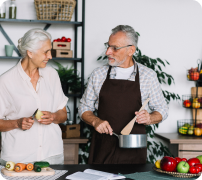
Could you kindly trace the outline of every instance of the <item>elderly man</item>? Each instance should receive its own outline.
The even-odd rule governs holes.
[[[121,130],[133,119],[136,114],[137,118],[131,133],[132,134],[146,134],[145,125],[148,125],[158,123],[167,118],[168,114],[168,108],[163,95],[155,72],[152,70],[138,63],[132,58],[136,50],[138,40],[138,36],[132,27],[128,26],[120,25],[113,29],[108,41],[105,45],[107,49],[106,54],[108,57],[108,65],[97,68],[92,72],[85,92],[80,102],[79,113],[84,122],[94,127],[95,130],[93,134],[90,151],[89,160],[89,164],[133,164],[146,163],[147,152],[147,148],[137,148],[131,149],[119,148],[118,138],[112,135],[113,130],[116,134],[120,134]],[[148,98],[150,98],[149,107],[152,113],[148,113],[146,109],[138,112],[142,105],[142,103]],[[96,108],[98,111],[98,116],[94,116],[93,112]]]

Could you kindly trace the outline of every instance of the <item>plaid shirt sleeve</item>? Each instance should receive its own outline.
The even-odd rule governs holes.
[[[149,68],[143,65],[138,63],[139,72],[140,76],[140,88],[142,99],[142,104],[148,98],[150,98],[150,100],[148,104],[149,110],[153,112],[154,111],[155,111],[159,112],[162,116],[162,121],[166,119],[168,115],[168,106],[163,95],[161,87],[159,82],[157,76],[156,72]]]
[[[87,111],[92,111],[92,112],[96,109],[98,109],[98,105],[99,97],[100,90],[104,81],[106,78],[108,68],[107,66],[103,66],[105,67],[97,68],[92,72],[92,73],[88,81],[87,87],[83,95],[78,108],[79,116],[81,117],[84,112]]]
[[[149,102],[149,109],[150,107],[151,111],[155,111],[159,112],[162,116],[162,121],[166,119],[168,115],[168,111],[169,109],[164,97],[162,91],[160,84],[157,77],[156,72],[155,74],[151,80],[150,88],[150,92],[149,97],[152,99]]]

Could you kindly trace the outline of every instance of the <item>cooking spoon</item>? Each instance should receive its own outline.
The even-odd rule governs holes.
[[[137,116],[135,116],[122,130],[121,133],[123,135],[129,135],[133,127],[136,120]],[[148,98],[144,103],[140,109],[139,112],[144,109],[148,102],[149,102],[150,98]]]

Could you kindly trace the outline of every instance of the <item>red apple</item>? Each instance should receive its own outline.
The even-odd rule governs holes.
[[[61,42],[61,39],[59,38],[58,37],[57,42]]]
[[[54,39],[53,42],[57,42],[57,39]]]
[[[177,164],[182,161],[182,159],[178,157],[175,157],[175,158],[177,162]]]
[[[164,156],[161,161],[160,164],[160,166],[162,170],[172,172],[176,169],[177,163],[176,159],[172,158],[174,157]]]
[[[197,158],[192,158],[188,160],[187,163],[188,163],[190,167],[195,165],[196,163],[200,163],[200,160]]]
[[[183,161],[187,162],[187,159],[186,158],[182,158],[181,161]]]
[[[199,168],[200,172],[202,171],[202,164],[198,163],[197,162],[194,166]]]

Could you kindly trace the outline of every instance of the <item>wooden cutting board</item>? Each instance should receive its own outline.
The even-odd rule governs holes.
[[[34,170],[30,171],[26,170],[20,171],[22,172],[9,171],[4,168],[1,170],[2,173],[7,176],[43,176],[54,175],[55,173],[55,172],[52,168],[48,167],[46,168],[42,168],[41,172],[35,172]]]
[[[202,109],[192,109],[193,118],[195,121],[195,116],[197,113],[196,120],[196,124],[197,123],[199,123],[199,121],[197,121],[198,120],[202,120]],[[191,90],[192,97],[196,97],[196,90],[197,88],[196,87],[192,87]],[[202,97],[202,87],[198,87],[198,97]]]

